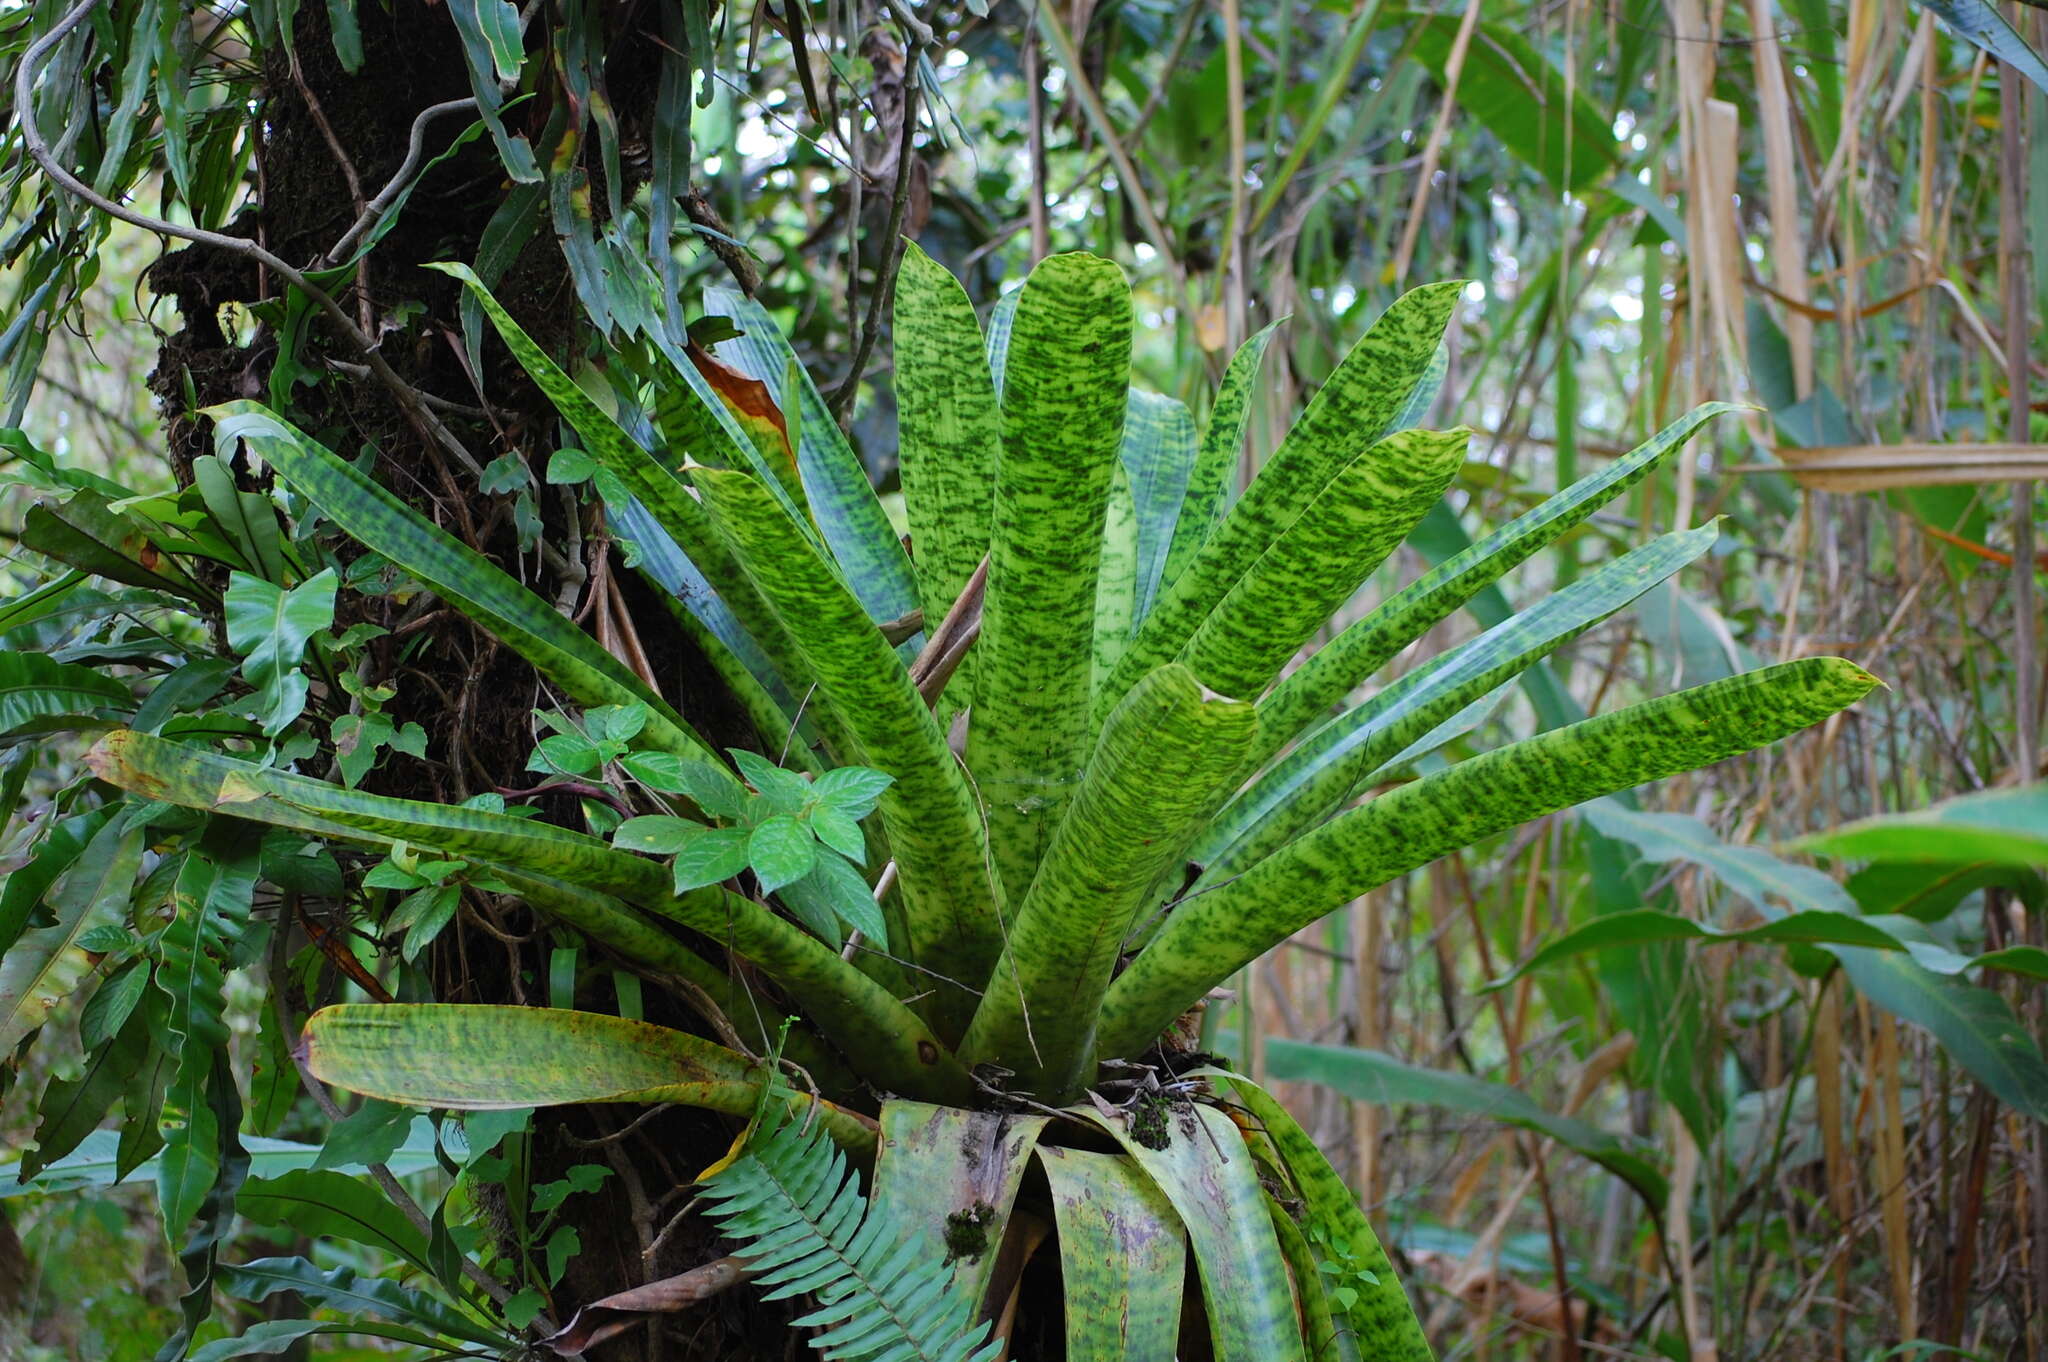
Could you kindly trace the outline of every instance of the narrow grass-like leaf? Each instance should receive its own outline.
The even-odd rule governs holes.
[[[1242,452],[1254,394],[1264,356],[1281,322],[1277,320],[1248,339],[1233,356],[1218,386],[1175,522],[1160,584],[1162,589],[1175,582],[1223,517]]]
[[[1093,1070],[1095,1017],[1120,949],[1149,891],[1227,794],[1253,738],[1256,721],[1252,705],[1207,693],[1184,666],[1170,665],[1145,678],[1112,714],[1077,797],[1070,803],[1032,886],[1014,915],[1007,944],[961,1049],[966,1063],[997,1062],[1019,1074],[1020,1084],[1055,1106],[1073,1097]]]
[[[896,394],[899,426],[898,456],[920,599],[929,629],[945,616],[988,549],[994,483],[1001,450],[1001,416],[979,322],[959,281],[912,242],[905,247],[895,295]],[[958,695],[972,697],[976,655],[970,651],[955,679]]]
[[[1644,478],[1710,418],[1741,409],[1733,404],[1711,403],[1694,409],[1627,455],[1568,488],[1430,570],[1322,648],[1282,682],[1261,702],[1262,761],[1413,641],[1495,581]]]
[[[1423,286],[1399,298],[1345,356],[1249,487],[1148,614],[1109,687],[1095,704],[1098,719],[1146,672],[1177,655],[1203,621],[1260,556],[1292,526],[1337,474],[1378,438],[1422,376],[1445,329],[1462,285],[1455,282]]]
[[[1050,257],[1036,266],[1023,291],[1012,326],[1002,407],[1003,449],[997,473],[991,549],[968,758],[987,811],[991,854],[1011,901],[1020,900],[1085,764],[1091,682],[1088,668],[1075,663],[1090,654],[1105,511],[1127,398],[1132,315],[1128,284],[1118,266],[1095,256],[1069,254]]]
[[[1231,695],[1260,696],[1283,666],[1384,561],[1416,521],[1440,498],[1463,459],[1470,431],[1404,431],[1377,442],[1335,474],[1318,496],[1245,572],[1183,646],[1180,657],[1205,684]]]
[[[1288,936],[1360,893],[1477,840],[1556,810],[1724,759],[1779,739],[1847,707],[1878,683],[1866,671],[1842,659],[1817,658],[1767,668],[1615,711],[1470,759],[1334,818],[1217,889],[1182,902],[1108,995],[1099,1053],[1112,1058],[1138,1053],[1212,986]]]
[[[1139,1130],[1130,1112],[1094,1110],[1087,1113],[1112,1134],[1169,1201],[1187,1231],[1198,1269],[1217,1362],[1302,1362],[1305,1354],[1284,1260],[1263,1203],[1263,1193],[1252,1156],[1235,1124],[1222,1112],[1207,1104],[1159,1100]]]
[[[714,756],[687,727],[679,714],[626,666],[539,597],[368,477],[268,410],[251,402],[236,401],[208,410],[216,424],[216,443],[225,455],[243,441],[354,538],[393,561],[518,652],[542,674],[584,705],[645,704],[650,714],[644,735],[650,744],[681,755]]]
[[[400,841],[490,868],[543,875],[607,894],[677,922],[752,960],[792,996],[826,1036],[848,1052],[861,1054],[867,1071],[900,1092],[958,1101],[972,1088],[965,1073],[906,1006],[819,941],[752,900],[713,887],[676,895],[661,864],[614,850],[595,838],[530,820],[428,802],[395,800],[347,790],[124,730],[107,735],[87,756],[99,777],[154,799],[385,848]]]
[[[879,769],[893,778],[876,809],[899,867],[899,892],[889,900],[891,951],[953,980],[981,981],[995,961],[999,931],[975,798],[934,719],[894,651],[830,567],[805,541],[754,481],[740,474],[705,470],[697,478],[737,558],[765,598],[785,620],[803,624],[789,631],[819,689],[812,705],[832,712],[854,748],[842,760]],[[963,1025],[972,999],[948,989],[934,999],[934,1014]]]
[[[308,1067],[322,1081],[385,1101],[458,1110],[496,1110],[596,1102],[679,1103],[746,1117],[756,1110],[771,1072],[729,1048],[668,1028],[601,1014],[545,1008],[457,1004],[331,1006],[309,1018],[301,1044]],[[815,1109],[838,1144],[859,1151],[872,1151],[877,1137],[871,1123],[820,1100]]]
[[[1049,1182],[1058,1232],[1066,1333],[1066,1355],[1070,1362],[1150,1362],[1176,1355],[1185,1278],[1186,1234],[1172,1206],[1150,1179],[1127,1158],[1077,1149],[1040,1146],[1037,1156]]]
[[[1549,596],[1482,635],[1412,671],[1364,703],[1323,725],[1239,796],[1206,831],[1191,858],[1205,867],[1201,885],[1216,884],[1258,861],[1353,797],[1384,767],[1400,759],[1411,744],[1548,653],[1707,551],[1718,537],[1715,526],[1666,535]]]
[[[1663,1209],[1668,1190],[1666,1177],[1646,1151],[1634,1142],[1573,1118],[1553,1115],[1516,1088],[1471,1075],[1410,1065],[1377,1051],[1324,1045],[1275,1038],[1266,1042],[1267,1072],[1275,1079],[1313,1082],[1328,1086],[1354,1099],[1389,1106],[1422,1103],[1477,1115],[1547,1135],[1620,1176],[1654,1211]]]

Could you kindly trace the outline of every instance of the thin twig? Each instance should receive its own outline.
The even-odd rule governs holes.
[[[284,260],[256,242],[197,227],[184,226],[137,212],[97,192],[55,158],[36,121],[33,90],[46,56],[96,10],[101,0],[80,0],[51,29],[27,48],[16,71],[15,100],[23,145],[49,179],[66,192],[114,218],[159,235],[185,240],[250,260],[270,270],[311,299],[362,356],[420,432],[452,454],[474,476],[483,471],[472,455],[423,402],[421,395],[392,370],[373,342],[333,297]]]
[[[331,265],[341,261],[362,236],[371,230],[403,191],[423,156],[426,130],[430,123],[445,114],[474,109],[477,103],[473,97],[443,102],[429,106],[417,115],[411,129],[407,154],[397,171],[375,197],[362,206],[358,219],[325,254],[322,262]],[[359,186],[356,199],[361,202]]]
[[[930,30],[919,24],[924,36],[919,41],[913,28],[913,42],[905,55],[901,123],[894,185],[882,257],[860,330],[855,354],[847,377],[828,399],[827,408],[834,420],[840,421],[856,394],[880,331],[882,311],[891,299],[902,252],[901,230],[906,214],[913,164],[913,143],[920,92],[918,82],[918,60],[930,40]],[[906,28],[917,21],[903,13]],[[857,270],[858,260],[850,261],[850,268]],[[892,6],[900,6],[900,0],[890,0]]]

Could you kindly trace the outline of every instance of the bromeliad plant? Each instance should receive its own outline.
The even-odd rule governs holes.
[[[183,911],[204,922],[228,867],[258,873],[218,829],[263,824],[312,840],[393,850],[414,896],[482,880],[691,1001],[720,1042],[590,1012],[425,1004],[332,1006],[306,1026],[303,1060],[324,1081],[392,1102],[470,1110],[581,1102],[682,1102],[751,1119],[735,1152],[704,1179],[709,1213],[739,1247],[717,1273],[814,1298],[812,1344],[831,1357],[982,1358],[1051,1326],[1014,1307],[1029,1259],[1058,1262],[1068,1358],[1166,1359],[1199,1328],[1222,1359],[1426,1358],[1421,1329],[1372,1230],[1315,1146],[1266,1094],[1195,1052],[1185,1022],[1241,967],[1360,893],[1522,821],[1765,745],[1844,708],[1875,683],[1837,658],[1791,662],[1608,713],[1410,778],[1420,758],[1473,730],[1489,697],[1551,651],[1707,551],[1713,527],[1666,534],[1353,703],[1353,692],[1425,631],[1645,477],[1722,407],[1707,406],[1403,587],[1319,649],[1301,652],[1447,491],[1469,432],[1421,430],[1458,284],[1426,286],[1400,298],[1348,354],[1241,496],[1230,491],[1267,334],[1232,359],[1203,427],[1179,403],[1129,388],[1133,308],[1118,268],[1086,254],[1047,258],[983,329],[958,282],[912,247],[896,290],[896,371],[908,552],[812,385],[751,299],[712,297],[740,334],[712,357],[677,333],[644,332],[590,372],[566,372],[459,266],[474,300],[573,435],[550,476],[591,482],[629,559],[675,601],[674,620],[742,707],[764,751],[722,754],[638,671],[544,601],[273,412],[243,401],[213,411],[220,454],[266,461],[297,501],[522,655],[568,703],[534,757],[550,788],[583,795],[584,831],[539,820],[530,808],[396,801],[292,771],[289,732],[251,721],[231,741],[140,722],[99,739],[93,769],[144,802],[208,814]],[[633,1316],[714,1289],[698,1277],[689,1290],[625,1292],[548,1340],[573,1353]],[[318,553],[295,540],[292,578],[311,579]],[[1189,1252],[1202,1290],[1182,1299]]]

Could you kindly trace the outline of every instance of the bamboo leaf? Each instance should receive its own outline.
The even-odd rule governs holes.
[[[1547,1135],[1613,1172],[1632,1188],[1655,1214],[1664,1210],[1669,1183],[1648,1153],[1635,1142],[1573,1118],[1553,1115],[1516,1088],[1471,1075],[1420,1068],[1373,1050],[1320,1045],[1277,1038],[1266,1041],[1267,1072],[1275,1079],[1319,1083],[1356,1100],[1390,1106],[1422,1103],[1479,1116]]]
[[[1003,447],[996,478],[992,541],[967,759],[988,814],[990,853],[1007,897],[1020,901],[1085,763],[1091,677],[1075,660],[1090,656],[1103,526],[1127,397],[1132,318],[1128,284],[1115,264],[1091,255],[1050,256],[1034,269],[1020,299],[1010,334],[1002,405]]]
[[[1376,440],[1423,375],[1447,324],[1462,283],[1424,285],[1398,299],[1349,351],[1238,501],[1147,616],[1109,687],[1095,701],[1098,720],[1146,672],[1179,654],[1189,638],[1259,558],[1291,527],[1337,475]]]
[[[499,568],[406,505],[386,489],[260,405],[239,400],[208,410],[216,425],[216,444],[225,454],[240,440],[266,461],[350,535],[391,560],[514,649],[546,677],[584,705],[644,704],[650,713],[645,733],[649,744],[686,756],[713,756],[670,705],[590,637]]]
[[[1841,659],[1820,658],[1785,664],[1669,695],[1531,738],[1458,764],[1333,819],[1213,891],[1181,903],[1106,999],[1099,1055],[1117,1058],[1137,1053],[1210,988],[1269,948],[1354,896],[1465,845],[1536,817],[1759,747],[1844,709],[1878,683],[1867,672]]]
[[[1185,1275],[1186,1234],[1171,1204],[1147,1176],[1127,1158],[1076,1149],[1040,1146],[1036,1154],[1049,1182],[1058,1231],[1066,1328],[1066,1355],[1070,1362],[1147,1362],[1176,1355]]]
[[[1883,863],[1942,863],[1985,862],[2008,866],[2048,866],[2048,785],[2039,784],[2012,789],[1980,792],[1940,803],[1924,810],[1867,819],[1802,839],[1795,844],[1798,849],[1839,858],[1868,860]]]
[[[1068,1101],[1090,1075],[1097,1010],[1122,946],[1151,889],[1226,795],[1256,732],[1253,706],[1205,692],[1185,666],[1163,667],[1141,682],[1111,716],[1082,783],[1010,928],[1008,943],[960,1050],[966,1063],[995,1062],[1017,1071],[1020,1083],[1050,1105]]]

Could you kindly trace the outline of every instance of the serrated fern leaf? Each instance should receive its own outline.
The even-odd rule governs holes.
[[[743,1155],[705,1180],[703,1196],[709,1214],[728,1236],[748,1244],[741,1252],[768,1300],[811,1294],[818,1308],[794,1321],[798,1327],[821,1329],[810,1345],[833,1362],[986,1362],[1000,1354],[1000,1342],[987,1340],[988,1326],[974,1320],[975,1301],[955,1288],[942,1245],[923,1242],[895,1217],[867,1202],[841,1154],[817,1125],[807,1132],[790,1123],[759,1131]]]

